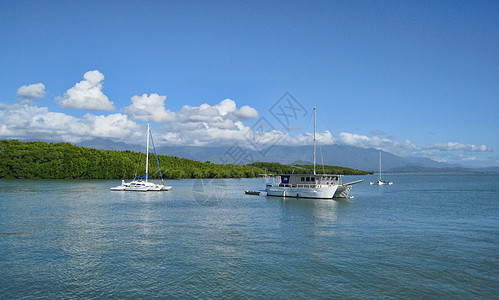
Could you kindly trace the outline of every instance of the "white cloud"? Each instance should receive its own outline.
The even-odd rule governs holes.
[[[355,134],[348,133],[344,132],[340,132],[340,140],[343,144],[359,147],[366,148],[379,146],[374,144],[373,142],[373,138],[370,138],[366,136]],[[380,143],[375,143],[378,144]]]
[[[240,122],[233,122],[229,120],[222,120],[219,122],[210,123],[206,122],[177,122],[169,124],[162,131],[167,133],[162,135],[161,140],[164,143],[182,145],[224,145],[239,141],[245,141],[245,134],[251,129],[245,126]]]
[[[45,91],[45,85],[41,83],[37,83],[35,84],[25,85],[18,88],[17,93],[17,97],[20,99],[28,100],[32,99],[36,99],[45,97],[46,92]]]
[[[280,132],[274,134],[281,136],[283,138],[277,144],[284,145],[296,146],[301,145],[313,145],[313,133],[302,133],[294,136]],[[333,144],[337,143],[337,139],[333,137],[332,133],[327,130],[323,132],[317,132],[316,137],[317,143],[321,145],[326,145]]]
[[[91,110],[114,111],[114,105],[102,91],[103,86],[102,83],[104,79],[104,75],[97,70],[84,73],[83,80],[76,84],[64,94],[62,98],[55,99],[60,103],[62,107]]]
[[[428,146],[428,149],[433,149],[445,151],[455,151],[476,152],[491,152],[492,150],[491,148],[485,145],[481,145],[477,146],[472,144],[464,144],[453,142],[448,142],[446,143],[440,143]]]
[[[211,106],[207,104],[203,104],[198,107],[192,107],[188,105],[184,105],[178,114],[180,122],[211,122],[224,121],[220,113],[216,108]]]
[[[226,99],[215,105],[203,104],[196,107],[184,105],[176,115],[177,117],[175,121],[165,126],[165,131],[169,133],[162,136],[162,140],[169,143],[193,145],[210,145],[229,144],[238,141],[246,141],[246,133],[251,129],[242,123],[245,119],[258,117],[258,113],[255,109],[248,106],[244,106],[238,109],[236,103],[230,99]],[[172,131],[179,134],[172,135]]]
[[[160,140],[164,143],[173,144],[196,145],[212,145],[229,144],[238,141],[246,141],[245,135],[250,129],[241,122],[249,118],[254,118],[258,117],[258,113],[255,109],[248,106],[244,106],[238,110],[236,103],[230,99],[226,99],[215,105],[203,104],[199,106],[195,107],[188,105],[184,105],[176,115],[175,121],[165,125],[164,130],[165,134],[161,135]]]
[[[405,140],[401,141],[393,140],[389,138],[382,138],[378,136],[368,137],[368,136],[349,133],[345,132],[341,132],[339,138],[338,143],[346,145],[364,148],[371,148],[382,149],[389,152],[399,155],[403,156],[412,155],[417,152],[422,150],[422,148],[414,144],[409,140]]]
[[[175,120],[175,114],[170,111],[165,109],[165,104],[166,96],[162,96],[153,93],[149,97],[146,93],[141,96],[136,95],[131,98],[132,104],[125,108],[125,113],[135,120],[149,121],[161,123],[167,122],[171,122]]]
[[[6,138],[33,139],[44,140],[74,142],[78,142],[84,139],[95,137],[111,138],[129,143],[137,140],[137,138],[143,135],[145,131],[141,126],[128,119],[128,116],[121,114],[112,114],[108,116],[87,114],[81,119],[62,113],[50,112],[47,107],[40,107],[28,105],[16,104],[18,105],[6,106],[0,106],[0,138]]]
[[[238,141],[246,141],[245,135],[250,129],[240,120],[258,115],[254,109],[250,107],[238,109],[234,101],[227,99],[214,106],[204,104],[198,107],[185,106],[177,113],[165,109],[164,104],[166,97],[155,94],[132,97],[132,104],[125,109],[126,113],[120,113],[104,115],[87,114],[80,119],[63,113],[50,112],[48,108],[23,104],[9,105],[0,103],[0,137],[76,142],[95,137],[111,138],[116,141],[121,141],[133,144],[140,140],[145,132],[143,125],[139,125],[133,120],[140,120],[165,123],[163,127],[155,129],[155,141],[159,144],[194,145],[208,145],[228,144]],[[102,79],[98,77],[93,81]]]
[[[47,108],[20,104],[10,106],[4,110],[0,110],[0,121],[2,128],[0,131],[0,135],[4,137],[19,138],[27,138],[70,141],[74,141],[89,134],[86,126],[79,119],[62,113],[49,112]]]
[[[405,156],[426,157],[441,162],[451,162],[476,161],[479,159],[476,155],[470,155],[470,153],[487,152],[493,152],[492,148],[485,145],[481,145],[477,146],[472,144],[464,144],[453,142],[443,143],[439,143],[425,147],[421,147],[414,144],[409,140],[398,141],[390,138],[381,138],[377,136],[370,137],[351,133],[342,132],[337,143],[364,148],[372,148],[381,149],[399,156]]]
[[[127,115],[117,113],[106,116],[100,115],[99,116],[88,114],[84,116],[83,121],[90,126],[90,136],[98,137],[119,139],[130,143],[134,143],[138,137],[142,136],[144,129],[133,121],[129,120]]]
[[[203,104],[198,107],[194,107],[187,105],[183,106],[179,113],[179,120],[182,122],[206,122],[211,124],[218,123],[222,123],[228,120],[233,121],[243,121],[250,118],[258,118],[258,112],[253,108],[248,106],[244,106],[239,109],[237,109],[236,103],[230,99],[226,99],[213,106],[207,104]]]
[[[236,116],[241,120],[243,120],[253,118],[258,118],[259,115],[257,111],[253,108],[249,106],[244,106],[239,109],[240,110],[235,111],[235,116]]]
[[[220,115],[225,116],[230,113],[232,113],[236,111],[236,105],[234,101],[229,99],[227,99],[220,102],[220,103],[214,106],[214,108],[215,108],[219,111]]]

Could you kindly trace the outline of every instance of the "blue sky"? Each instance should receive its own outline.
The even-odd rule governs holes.
[[[253,144],[256,135],[259,143],[309,144],[311,140],[313,105],[318,107],[318,140],[324,144],[341,144],[381,149],[403,156],[419,156],[472,166],[499,166],[499,56],[499,2],[495,1],[81,1],[2,1],[0,8],[0,139],[37,139],[76,142],[97,137],[132,143],[141,142],[146,122],[152,122],[156,144],[192,145]],[[297,114],[282,118],[290,103],[301,110]]]

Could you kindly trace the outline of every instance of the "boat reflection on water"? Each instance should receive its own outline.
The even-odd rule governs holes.
[[[351,205],[351,201],[347,199],[322,200],[316,199],[310,202],[310,199],[292,198],[287,198],[272,196],[267,196],[266,199],[270,201],[276,201],[281,204],[281,208],[283,220],[291,217],[295,220],[308,220],[312,219],[318,221],[337,222],[339,212],[343,209]]]

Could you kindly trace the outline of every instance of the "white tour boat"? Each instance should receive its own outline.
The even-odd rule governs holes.
[[[381,178],[381,151],[380,149],[379,156],[379,179],[377,181],[371,182],[370,181],[370,185],[392,185],[393,183],[394,182],[383,180]]]
[[[149,148],[149,140],[153,141],[150,132],[150,125],[148,122],[147,127],[147,131],[146,154],[146,161],[145,176],[142,178],[134,179],[133,181],[129,182],[122,181],[121,185],[111,188],[111,190],[116,191],[144,191],[142,192],[151,191],[166,191],[170,190],[173,186],[166,186],[164,185],[160,167],[157,155],[155,155],[158,166],[158,171],[159,169],[161,179],[161,183],[154,183],[148,181],[148,170]],[[154,143],[153,143],[153,147],[155,150]]]
[[[360,180],[346,184],[341,184],[341,175],[335,174],[316,174],[316,109],[314,106],[314,157],[313,174],[267,174],[263,175],[266,182],[265,192],[270,196],[302,198],[324,199],[341,198],[346,198],[351,189],[353,184],[364,181]]]

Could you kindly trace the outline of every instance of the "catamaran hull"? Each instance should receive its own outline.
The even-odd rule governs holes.
[[[158,184],[154,184],[154,185],[143,187],[128,187],[123,190],[128,191],[138,191],[142,192],[153,191],[167,191],[171,189],[173,187],[169,186],[166,186]]]
[[[132,185],[128,184],[115,187],[111,188],[112,191],[135,191],[139,192],[156,191],[166,191],[170,190],[173,186],[165,186],[161,184],[153,184],[147,183],[149,184],[143,185],[136,184]]]
[[[338,187],[339,186],[329,186],[331,187],[313,188],[305,188],[283,187],[266,187],[267,196],[286,197],[299,198],[322,199],[332,199]]]
[[[376,181],[374,182],[370,182],[370,185],[390,185],[394,184],[392,182],[380,181]]]
[[[109,189],[113,190],[111,191],[124,191],[126,187],[124,186],[117,186]]]
[[[152,189],[145,187],[128,187],[123,190],[125,191],[130,191],[145,192],[149,191]]]

